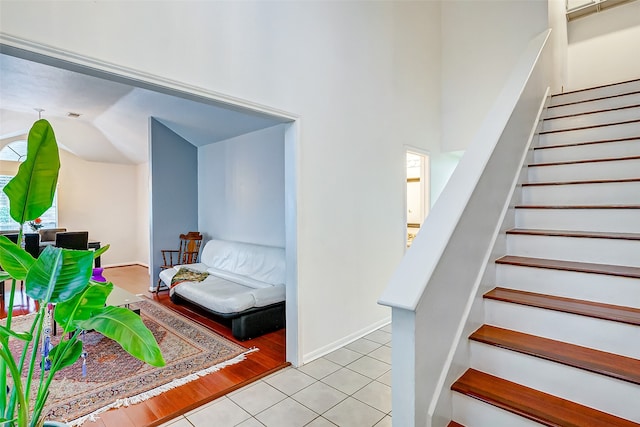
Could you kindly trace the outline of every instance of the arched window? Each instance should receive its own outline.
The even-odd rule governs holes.
[[[21,139],[12,142],[0,150],[0,231],[13,230],[17,230],[20,226],[10,216],[9,200],[3,190],[5,185],[13,178],[17,172],[19,165],[26,157],[27,144],[26,140]],[[57,202],[57,192],[53,201],[53,205],[40,217],[42,228],[57,228],[58,219]],[[27,222],[24,226],[24,232],[34,232]]]

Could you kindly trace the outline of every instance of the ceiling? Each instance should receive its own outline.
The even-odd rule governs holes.
[[[567,20],[570,21],[596,13],[610,8],[616,6],[631,2],[636,0],[568,0],[566,4],[567,10]]]
[[[149,141],[148,133],[150,116],[154,118],[194,145],[201,146],[279,124],[288,120],[248,110],[243,110],[210,100],[196,101],[176,92],[169,94],[64,69],[5,54],[0,54],[0,149],[15,141],[23,140],[34,121],[38,119],[38,109],[42,109],[41,116],[52,124],[59,146],[86,160],[122,164],[135,164],[147,162]],[[69,113],[80,114],[76,117],[70,117]]]

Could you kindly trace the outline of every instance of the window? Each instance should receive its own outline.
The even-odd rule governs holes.
[[[12,219],[10,215],[10,209],[9,200],[6,194],[2,191],[4,187],[13,177],[8,175],[0,175],[0,231],[11,230],[19,230],[19,224]],[[42,221],[43,228],[57,228],[57,192],[56,194],[51,207],[42,215],[40,217]],[[24,233],[33,232],[27,223],[24,224]]]

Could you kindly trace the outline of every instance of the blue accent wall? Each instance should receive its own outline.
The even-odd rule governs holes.
[[[162,261],[161,249],[178,249],[179,243],[179,235],[191,231],[198,231],[198,155],[197,148],[152,117],[150,123],[149,141],[150,165],[150,202],[151,210],[150,215],[151,257],[151,285],[156,287]]]

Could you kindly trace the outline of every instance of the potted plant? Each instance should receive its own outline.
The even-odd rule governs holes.
[[[40,217],[38,217],[33,220],[28,222],[28,224],[33,232],[38,232],[39,229],[43,227],[42,221]]]
[[[138,315],[127,308],[104,306],[114,284],[91,281],[93,259],[108,249],[108,245],[98,251],[69,250],[49,246],[35,259],[19,245],[0,235],[0,280],[11,279],[8,314],[4,325],[0,325],[0,390],[8,390],[0,393],[0,425],[27,427],[43,426],[43,412],[49,393],[49,387],[56,372],[76,362],[83,355],[83,347],[79,337],[82,330],[95,330],[116,341],[133,356],[153,366],[163,366],[164,362],[157,342]],[[16,176],[3,189],[10,200],[10,215],[20,226],[39,217],[52,205],[60,164],[58,148],[52,128],[46,120],[38,120],[29,131],[26,161],[22,163]],[[27,332],[12,331],[12,312],[17,280],[23,281],[26,294],[37,302],[38,309]],[[45,320],[51,305],[55,305],[54,319],[63,331],[59,343],[53,348],[48,340]],[[23,347],[19,355],[11,354],[8,343],[12,340],[19,340]]]

